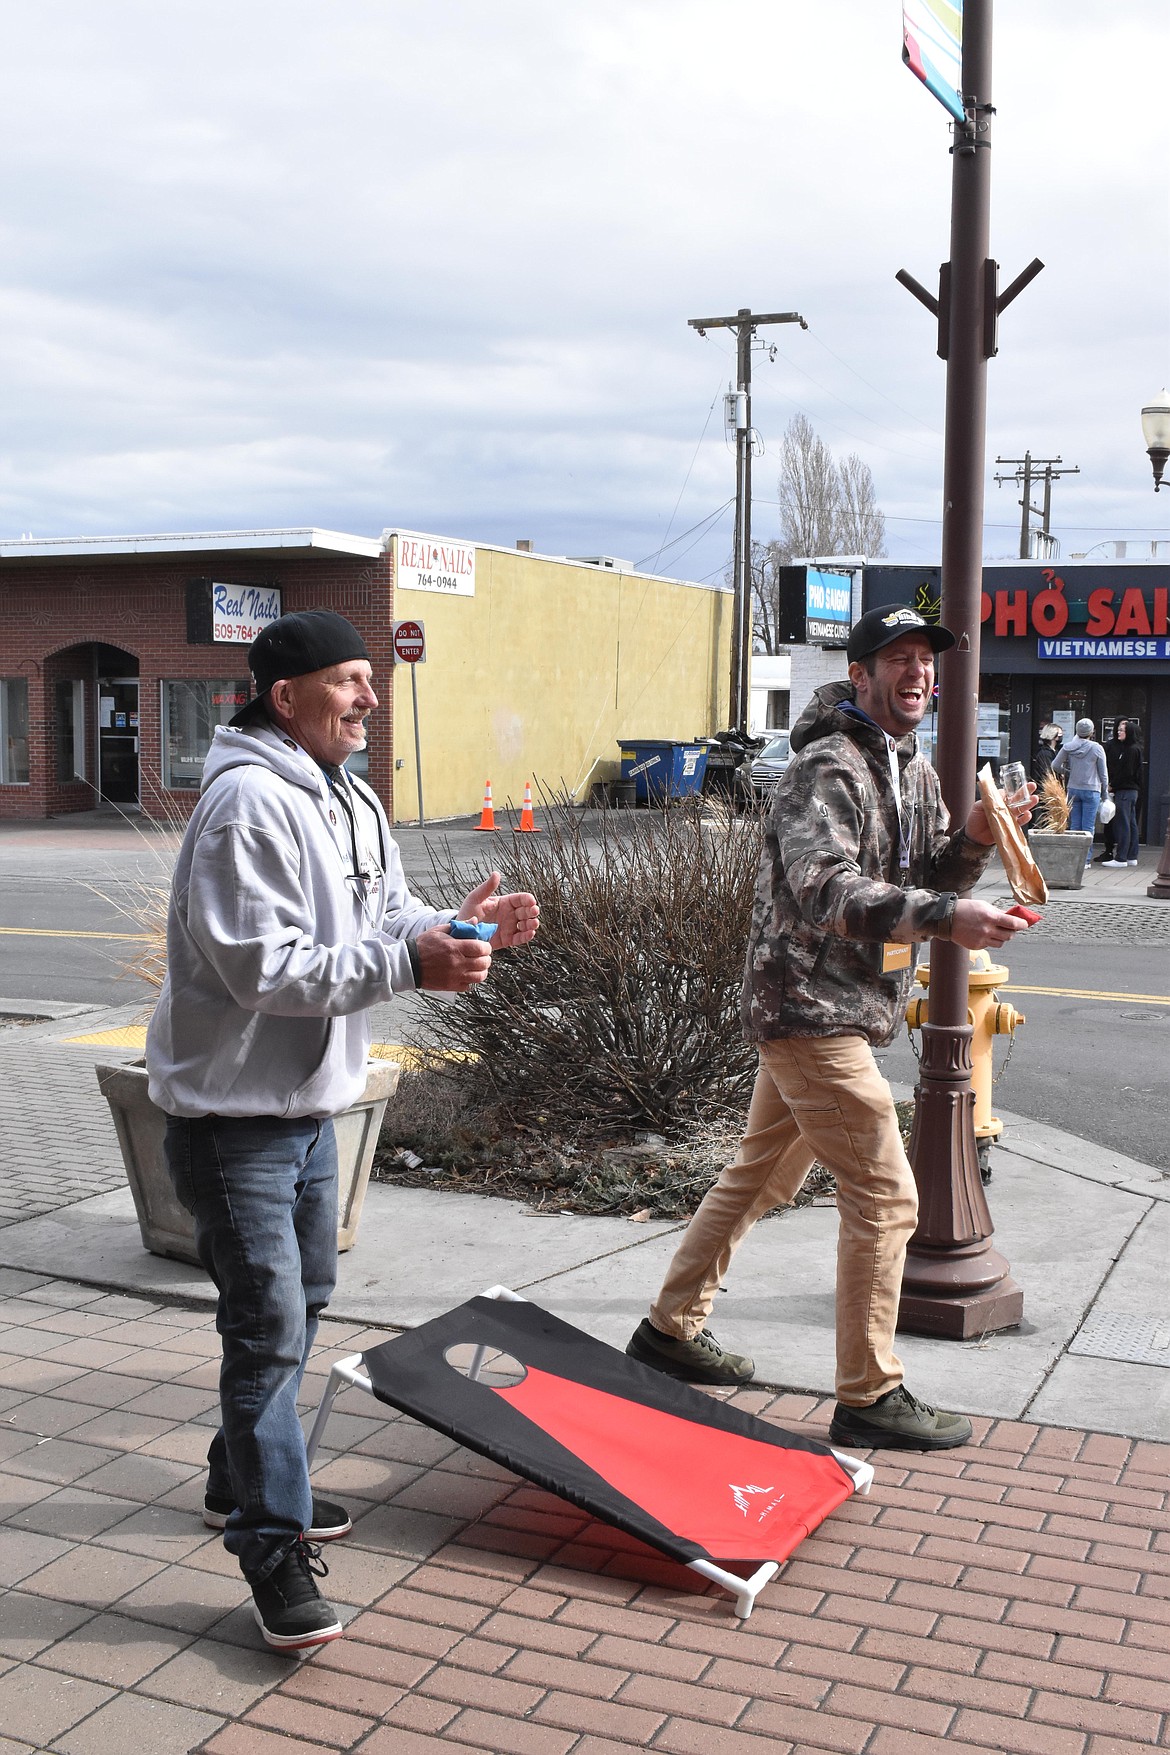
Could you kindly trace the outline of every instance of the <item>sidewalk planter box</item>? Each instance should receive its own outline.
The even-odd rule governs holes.
[[[708,751],[705,744],[652,739],[621,739],[619,743],[621,754],[621,783],[634,783],[637,802],[648,803],[693,796],[701,792],[707,764]]]
[[[1073,889],[1081,887],[1093,837],[1088,831],[1066,831],[1058,833],[1046,831],[1028,831],[1029,847],[1049,889]]]
[[[98,1064],[94,1069],[103,1095],[110,1106],[145,1248],[153,1253],[198,1265],[192,1216],[177,1200],[164,1162],[164,1142],[167,1117],[149,1098],[147,1069],[143,1063]],[[369,1061],[366,1087],[360,1102],[334,1119],[339,1169],[338,1210],[338,1250],[344,1252],[354,1246],[378,1135],[388,1101],[397,1087],[400,1069],[394,1061]]]

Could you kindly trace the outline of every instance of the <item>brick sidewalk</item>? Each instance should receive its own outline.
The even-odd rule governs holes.
[[[356,1530],[329,1550],[328,1593],[348,1621],[347,1636],[298,1663],[262,1647],[235,1564],[199,1521],[203,1453],[215,1419],[218,1340],[208,1315],[0,1269],[0,1455],[5,1459],[0,1554],[0,1754],[121,1755],[134,1746],[151,1755],[285,1755],[329,1748],[387,1755],[491,1751],[506,1755],[613,1755],[642,1747],[682,1755],[782,1755],[791,1750],[883,1755],[1000,1750],[1027,1755],[1111,1755],[1170,1746],[1170,1447],[1032,1425],[977,1420],[974,1445],[940,1458],[879,1454],[872,1496],[852,1500],[802,1546],[745,1623],[681,1569],[414,1423],[352,1393],[328,1428],[333,1450],[314,1478],[350,1505]],[[814,1399],[739,1391],[740,1406],[824,1434],[829,1408]],[[307,1400],[314,1401],[330,1357],[364,1344],[354,1329],[326,1322]]]

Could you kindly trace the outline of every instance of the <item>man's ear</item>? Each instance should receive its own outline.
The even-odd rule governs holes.
[[[281,679],[272,684],[268,694],[268,702],[277,714],[283,718],[290,718],[293,713],[293,691],[290,679]]]
[[[868,680],[868,672],[864,664],[859,661],[855,661],[849,664],[847,674],[850,682],[856,690]]]

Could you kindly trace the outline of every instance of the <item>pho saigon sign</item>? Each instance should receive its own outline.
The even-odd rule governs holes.
[[[1068,595],[1065,580],[1049,567],[1042,570],[1043,588],[1033,593],[1018,586],[981,593],[981,621],[986,631],[998,638],[1037,638],[1037,656],[1043,660],[1120,659],[1165,659],[1170,656],[1170,587],[1159,585],[1100,586],[1090,589],[1081,601]]]
[[[396,539],[397,549],[395,591],[412,590],[468,597],[475,595],[475,546],[435,537],[398,534]]]

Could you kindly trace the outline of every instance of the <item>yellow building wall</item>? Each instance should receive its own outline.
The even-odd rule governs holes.
[[[526,782],[585,801],[594,782],[618,777],[621,738],[691,740],[727,725],[732,603],[727,592],[527,553],[476,546],[474,597],[394,588],[394,620],[416,619],[424,623],[428,658],[416,668],[425,819],[478,814],[488,780],[498,813],[509,799],[519,807]],[[394,822],[418,821],[414,723],[408,666],[394,668]]]

